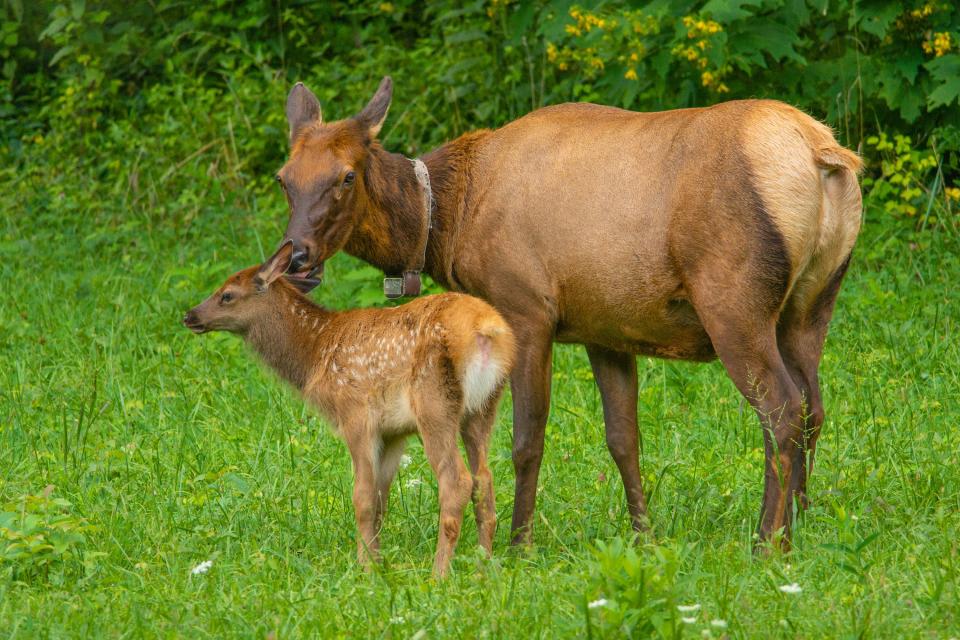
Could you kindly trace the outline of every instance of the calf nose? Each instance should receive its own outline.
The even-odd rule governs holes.
[[[191,309],[191,310],[187,312],[184,316],[182,321],[184,325],[188,326],[197,324],[198,322],[197,317],[195,311]]]
[[[299,248],[292,253],[290,265],[287,272],[294,273],[302,270],[308,263],[309,259],[309,255],[307,251]]]

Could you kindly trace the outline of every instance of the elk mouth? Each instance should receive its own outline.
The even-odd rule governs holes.
[[[319,262],[316,266],[296,272],[289,272],[284,276],[286,280],[295,286],[303,293],[308,293],[321,284],[323,275],[324,266],[323,262]]]
[[[188,312],[184,317],[182,321],[183,325],[195,334],[201,334],[208,331],[207,326],[202,322],[198,320],[193,312]]]

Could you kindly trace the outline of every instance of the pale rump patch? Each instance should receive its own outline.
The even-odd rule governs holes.
[[[743,144],[753,178],[753,185],[761,199],[767,213],[783,238],[791,266],[791,287],[797,275],[806,267],[816,245],[821,214],[820,181],[819,171],[813,159],[813,152],[799,129],[806,125],[799,118],[805,118],[815,123],[811,118],[793,111],[783,111],[776,107],[767,108],[759,107],[749,113],[743,127]]]
[[[788,296],[796,308],[803,309],[807,307],[850,253],[860,228],[862,204],[855,171],[861,166],[858,157],[838,145],[828,127],[808,116],[778,103],[764,102],[751,112],[743,129],[743,143],[757,190],[768,214],[784,240],[792,268]]]
[[[477,334],[475,350],[468,360],[464,371],[463,380],[464,399],[466,408],[469,412],[476,412],[483,408],[506,375],[505,367],[493,358],[491,337]]]

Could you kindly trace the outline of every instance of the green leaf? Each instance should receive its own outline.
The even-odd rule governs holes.
[[[465,31],[460,31],[453,33],[445,38],[445,42],[448,44],[458,44],[483,39],[487,37],[487,35],[484,31],[478,30],[469,30]]]
[[[924,65],[932,77],[940,85],[926,96],[928,108],[933,109],[951,104],[960,97],[960,54],[948,54],[935,59]]]
[[[67,45],[58,50],[53,56],[50,61],[49,64],[51,67],[56,65],[60,60],[74,51],[75,47],[72,45]]]
[[[761,0],[711,0],[703,6],[702,11],[721,23],[727,24],[736,20],[750,16],[752,13],[742,8],[745,6],[757,7],[761,4]]]
[[[860,7],[859,19],[852,15],[850,27],[857,21],[861,30],[881,39],[886,36],[890,26],[903,10],[901,2],[885,2]]]
[[[760,66],[767,67],[761,53],[767,53],[777,62],[787,59],[803,64],[807,62],[794,48],[801,40],[795,31],[784,25],[771,20],[761,19],[753,19],[741,29],[731,32],[729,40],[733,52],[750,59]]]
[[[920,92],[914,91],[905,91],[901,99],[899,107],[901,116],[909,123],[914,123],[921,114],[921,110],[922,98]]]

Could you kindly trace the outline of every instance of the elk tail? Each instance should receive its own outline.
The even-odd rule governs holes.
[[[490,307],[487,312],[482,314],[476,319],[466,352],[462,374],[462,378],[465,406],[468,412],[475,412],[481,410],[499,390],[511,370],[514,358],[515,340],[511,330],[503,318]]]

